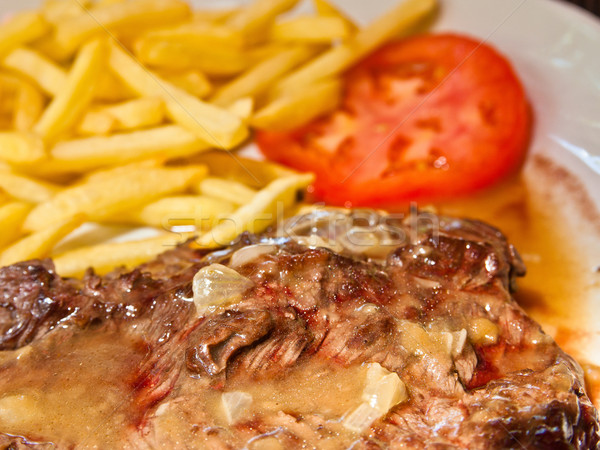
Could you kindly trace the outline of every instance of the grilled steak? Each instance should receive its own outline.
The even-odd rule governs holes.
[[[581,370],[511,298],[515,277],[525,274],[520,258],[499,231],[476,221],[413,215],[403,219],[366,212],[319,211],[290,221],[284,228],[260,236],[245,234],[228,247],[212,251],[194,249],[192,243],[172,250],[130,272],[119,270],[102,277],[90,271],[83,280],[58,278],[50,261],[29,261],[0,269],[0,448],[352,448],[481,449],[506,448],[600,448],[598,415],[585,393]],[[374,406],[364,400],[367,367],[377,366],[406,390],[371,418]]]

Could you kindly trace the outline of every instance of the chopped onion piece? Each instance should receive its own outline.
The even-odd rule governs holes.
[[[343,246],[338,243],[337,241],[325,238],[322,237],[316,234],[312,234],[308,236],[294,236],[293,238],[298,244],[303,245],[310,248],[326,248],[339,253],[343,251]]]
[[[263,255],[275,253],[277,251],[277,247],[275,245],[267,244],[258,244],[244,247],[234,252],[231,258],[230,265],[232,267],[240,267],[254,260]]]
[[[247,449],[250,450],[282,450],[285,448],[279,441],[277,437],[269,435],[263,435],[252,439],[248,442]]]
[[[252,403],[253,399],[251,395],[245,392],[239,391],[235,391],[231,392],[223,393],[221,397],[223,409],[227,420],[230,425],[238,421],[246,412]]]
[[[452,355],[456,357],[457,356],[462,353],[463,350],[466,343],[467,335],[467,330],[463,328],[459,331],[452,333],[453,339]]]
[[[204,313],[207,309],[239,300],[244,292],[253,286],[253,282],[236,271],[220,264],[212,264],[199,270],[194,277],[193,284],[194,302],[197,310],[200,314]]]
[[[480,317],[471,320],[469,324],[468,333],[469,338],[474,344],[483,345],[492,345],[497,342],[499,335],[499,330],[498,326],[487,318]]]
[[[0,422],[6,426],[17,426],[41,416],[40,406],[33,396],[29,395],[18,394],[16,395],[10,395],[0,399]]]
[[[354,432],[361,433],[366,429],[370,427],[373,422],[383,415],[380,410],[373,407],[367,403],[361,403],[357,408],[350,413],[344,418],[342,423],[345,428]]]
[[[396,373],[387,370],[377,363],[368,364],[365,387],[363,391],[362,400],[375,409],[379,411],[382,415],[387,413],[391,408],[407,399],[407,393],[405,385]]]

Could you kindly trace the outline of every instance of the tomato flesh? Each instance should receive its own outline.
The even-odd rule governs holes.
[[[302,171],[312,171],[318,176],[313,190],[316,198],[331,204],[350,206],[387,206],[413,201],[446,199],[471,193],[494,183],[516,170],[522,162],[528,143],[531,117],[523,88],[509,63],[491,47],[467,37],[451,34],[420,35],[389,44],[351,69],[346,76],[343,102],[339,109],[300,128],[289,132],[257,132],[257,142],[261,150],[268,158]]]

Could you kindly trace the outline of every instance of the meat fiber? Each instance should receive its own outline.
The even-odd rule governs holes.
[[[585,449],[600,448],[599,416],[586,395],[581,368],[512,300],[516,277],[524,275],[524,267],[517,253],[498,230],[479,222],[433,216],[398,218],[367,212],[320,211],[290,220],[284,228],[259,236],[244,234],[229,247],[211,251],[194,249],[193,243],[176,248],[131,272],[120,270],[101,277],[90,271],[82,281],[57,277],[50,261],[29,261],[0,269],[0,448],[412,448],[419,449],[570,448]],[[360,432],[344,427],[345,408],[359,403],[363,366],[374,363],[399,376],[406,386],[409,396]],[[231,267],[252,283],[237,299],[205,308],[194,302],[193,279],[201,268],[216,264]],[[246,415],[228,424],[222,412],[222,392],[252,392],[253,406]]]

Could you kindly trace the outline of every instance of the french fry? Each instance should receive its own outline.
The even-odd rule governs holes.
[[[147,27],[155,25],[162,25],[178,21],[189,16],[190,12],[188,4],[178,0],[133,0],[126,2],[91,8],[88,13],[69,18],[56,24],[56,42],[68,51],[74,52],[81,44],[97,35],[104,34],[107,30],[111,31],[139,26]]]
[[[0,266],[6,266],[17,262],[47,257],[50,253],[53,247],[61,240],[77,228],[83,223],[84,216],[79,215],[54,224],[53,224],[23,238],[4,250],[0,255]]]
[[[331,16],[305,16],[301,17],[296,17],[276,24],[271,28],[270,37],[274,42],[287,42],[310,43],[316,44],[321,43],[329,43],[337,39],[345,39],[350,36],[351,30],[346,21],[340,18]]]
[[[24,44],[35,40],[41,37],[49,31],[49,26],[40,13],[34,12],[22,12],[17,14],[8,21],[0,26],[0,56],[4,56],[15,48]]]
[[[2,66],[12,70],[27,78],[33,82],[49,96],[55,96],[67,85],[67,72],[61,67],[38,52],[34,50],[24,47],[18,47],[5,56],[2,60]]]
[[[258,64],[247,72],[229,82],[218,89],[212,99],[213,102],[219,105],[227,105],[239,98],[247,96],[251,97],[255,97],[263,93],[269,89],[277,79],[311,57],[316,53],[314,49],[304,46],[299,46],[280,52]]]
[[[164,103],[160,98],[152,97],[145,97],[102,108],[101,110],[109,116],[115,119],[115,125],[114,130],[129,130],[149,127],[161,124],[165,118]]]
[[[0,191],[0,205],[4,205],[8,203],[13,200],[9,195],[1,190]]]
[[[103,102],[120,102],[134,98],[137,95],[133,91],[126,86],[113,74],[109,71],[105,71],[99,75],[95,89],[94,98],[97,100]]]
[[[92,220],[98,221],[149,202],[156,198],[172,193],[180,192],[192,183],[206,175],[206,168],[201,166],[177,169],[171,168],[148,169],[143,171],[134,171],[118,174],[111,178],[93,181],[69,187],[61,191],[50,200],[36,206],[27,217],[24,223],[24,229],[28,231],[38,231],[50,224],[59,222],[82,213]]]
[[[261,189],[273,180],[284,177],[296,174],[294,171],[278,164],[267,161],[260,161],[231,155],[230,153],[221,151],[211,151],[197,155],[193,159],[194,163],[202,164],[207,166],[211,175],[236,181],[255,189]]]
[[[100,110],[89,110],[83,117],[79,123],[76,130],[78,135],[89,136],[108,135],[116,126],[116,119],[104,111]]]
[[[172,43],[141,39],[137,41],[134,47],[136,56],[141,62],[150,66],[167,70],[176,70],[197,69],[208,75],[218,77],[226,77],[236,75],[251,67],[254,61],[249,55],[240,50],[223,47],[209,49],[205,48],[200,49],[176,43]]]
[[[28,164],[35,164],[46,159],[47,155],[43,141],[36,135],[32,133],[16,131],[9,131],[7,132],[0,132],[0,159],[11,164],[21,165]],[[0,170],[0,178],[4,172]]]
[[[198,238],[195,242],[201,247],[210,247],[226,245],[246,230],[255,233],[263,231],[269,226],[276,222],[281,211],[293,204],[298,190],[304,188],[314,181],[314,176],[310,174],[300,174],[278,179],[272,182],[262,190],[257,193],[250,202],[241,207],[209,231]]]
[[[39,52],[48,58],[55,62],[67,65],[72,56],[73,52],[62,45],[61,43],[57,41],[55,31],[49,35],[34,41],[29,44],[34,50]]]
[[[236,29],[222,25],[217,25],[198,22],[191,22],[171,28],[148,32],[144,37],[146,40],[179,44],[190,47],[204,48],[225,47],[236,49],[242,49],[244,45],[244,40],[242,34]]]
[[[96,273],[104,274],[118,267],[133,268],[154,258],[158,255],[183,243],[192,236],[188,234],[169,233],[157,237],[138,241],[115,243],[108,243],[76,249],[54,257],[54,261],[57,273],[66,277],[81,277],[89,267],[93,267]]]
[[[206,230],[211,228],[221,216],[232,213],[235,208],[233,203],[206,196],[196,196],[189,195],[181,196],[165,197],[149,204],[136,211],[125,212],[112,218],[111,221],[151,226],[167,230],[177,226],[193,226],[200,230]]]
[[[248,130],[242,120],[234,114],[226,110],[199,100],[193,96],[151,73],[128,55],[119,47],[112,45],[110,53],[109,63],[114,73],[139,94],[150,97],[160,97],[165,101],[166,109],[170,118],[193,133],[200,139],[217,148],[231,149],[243,141],[248,135]]]
[[[159,76],[175,86],[180,88],[192,95],[193,95],[199,98],[205,98],[212,90],[212,85],[209,79],[201,71],[192,69],[176,72],[170,72],[166,71],[162,72],[158,72]]]
[[[232,180],[228,180],[220,178],[208,177],[199,182],[193,189],[200,194],[237,205],[243,205],[249,203],[257,193],[257,191],[239,182]]]
[[[309,85],[315,81],[340,74],[367,54],[390,39],[400,34],[428,15],[436,8],[437,0],[406,0],[390,11],[357,33],[345,43],[333,48],[314,59],[282,79],[275,88],[275,93],[281,93]]]
[[[123,3],[128,0],[96,0],[95,6],[97,7],[101,7],[114,5],[116,4]]]
[[[296,128],[323,114],[335,109],[339,104],[341,96],[342,85],[340,79],[325,79],[314,83],[304,89],[289,93],[277,99],[255,113],[251,121],[252,125],[259,129],[274,130],[284,130]]]
[[[149,169],[160,168],[164,166],[164,160],[156,158],[157,159],[148,159],[105,169],[96,170],[85,175],[81,181],[85,183],[99,182],[105,180],[110,180],[120,176]]]
[[[10,129],[13,124],[13,117],[20,86],[20,80],[16,77],[9,74],[0,73],[0,100],[0,116],[6,124],[5,128]]]
[[[336,17],[344,20],[351,33],[358,29],[357,25],[334,5],[327,0],[312,0],[317,13],[320,16],[332,17]]]
[[[50,152],[53,159],[75,173],[106,166],[121,164],[148,158],[165,157],[173,158],[190,156],[209,149],[208,145],[184,128],[177,125],[166,125],[160,127],[117,134],[64,141],[58,142]]]
[[[21,80],[20,85],[15,103],[15,109],[13,113],[13,129],[20,131],[27,131],[31,130],[40,117],[43,112],[45,104],[45,99],[41,92],[34,86],[26,80]]]
[[[271,24],[279,14],[283,13],[293,8],[298,2],[298,0],[255,0],[247,6],[241,9],[226,22],[229,26],[242,32],[246,37],[247,41],[253,42],[261,39]]]
[[[42,5],[41,12],[46,21],[56,26],[60,22],[81,15],[85,12],[85,8],[88,8],[91,4],[91,0],[45,0]]]
[[[233,9],[208,9],[194,10],[192,13],[192,22],[211,23],[218,24],[224,22],[230,18],[240,10],[233,7]]]
[[[254,100],[249,97],[243,97],[236,100],[228,107],[228,110],[240,118],[245,121],[249,120],[253,112],[254,108]]]
[[[105,53],[104,40],[94,40],[84,46],[79,53],[67,78],[67,83],[63,89],[52,101],[33,129],[47,140],[51,140],[70,128],[78,119],[92,98],[97,75],[100,72]]]
[[[16,199],[32,203],[36,203],[45,202],[52,198],[61,189],[54,185],[31,178],[24,175],[18,174],[6,169],[0,169],[0,188]]]
[[[0,233],[0,249],[2,249],[13,242],[20,237],[22,233],[21,230],[22,223],[32,207],[31,204],[23,202],[12,202],[0,206],[0,229],[2,229],[2,233]]]

